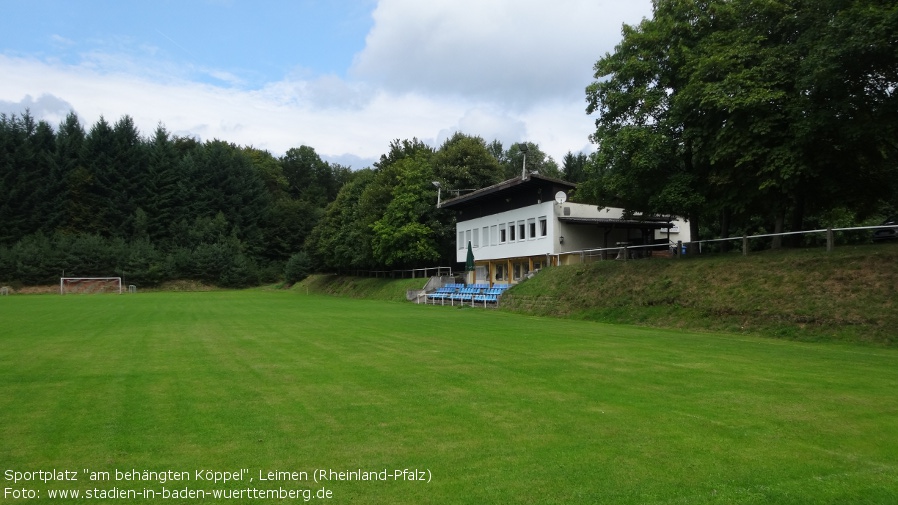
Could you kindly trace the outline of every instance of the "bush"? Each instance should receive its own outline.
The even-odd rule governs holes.
[[[268,284],[279,282],[283,279],[286,265],[286,261],[270,261],[263,264],[259,265],[258,274],[260,282]]]
[[[230,261],[222,271],[217,280],[216,284],[225,287],[245,287],[253,285],[258,282],[258,270],[254,261],[242,253],[239,253],[231,257]]]
[[[310,257],[304,252],[299,252],[292,255],[286,264],[284,274],[286,282],[290,284],[301,281],[307,277],[311,273],[312,265]]]
[[[147,239],[137,239],[130,244],[125,252],[125,256],[121,262],[122,270],[119,274],[130,284],[149,286],[157,285],[167,279],[169,275],[165,263],[165,256]]]

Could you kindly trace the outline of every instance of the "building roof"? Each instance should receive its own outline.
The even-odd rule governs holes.
[[[657,229],[669,228],[674,225],[667,219],[654,218],[636,219],[597,218],[578,217],[558,217],[559,221],[572,224],[595,225],[604,227],[615,226],[626,228]]]
[[[487,196],[499,196],[503,193],[523,189],[535,188],[544,186],[548,183],[554,185],[567,187],[569,189],[576,189],[576,184],[534,173],[529,175],[526,179],[522,180],[521,176],[501,182],[449,200],[443,201],[441,207],[445,208],[448,207],[459,206]]]
[[[576,184],[534,173],[524,178],[519,176],[479,190],[441,202],[441,208],[452,208],[456,210],[482,206],[485,200],[497,200],[527,194],[539,195],[542,199],[547,201],[553,199],[555,192],[564,190],[569,191],[576,188]],[[543,194],[544,190],[548,194]]]

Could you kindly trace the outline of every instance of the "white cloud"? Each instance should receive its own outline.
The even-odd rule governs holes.
[[[285,81],[250,91],[169,79],[163,82],[125,73],[107,74],[90,67],[71,67],[52,65],[37,61],[0,56],[0,73],[10,77],[0,81],[0,97],[26,97],[17,101],[0,101],[0,112],[20,114],[28,106],[35,117],[46,119],[55,127],[70,110],[76,111],[87,129],[102,116],[112,123],[127,114],[131,116],[144,135],[149,136],[160,122],[172,133],[208,140],[216,138],[269,150],[278,156],[293,146],[310,145],[324,158],[362,169],[388,150],[390,140],[416,137],[436,147],[455,131],[481,136],[488,142],[497,138],[506,146],[525,139],[540,143],[544,151],[557,158],[567,151],[580,149],[590,131],[581,129],[590,123],[581,106],[560,109],[556,106],[534,107],[520,115],[482,102],[430,97],[417,93],[391,93],[329,77],[313,81]],[[41,99],[31,99],[31,92],[42,93]]]
[[[57,34],[50,35],[51,42],[58,47],[62,47],[67,48],[75,45],[75,42],[70,39]]]
[[[22,100],[16,102],[0,100],[0,113],[22,116],[27,110],[33,118],[48,122],[54,129],[64,119],[73,108],[71,104],[64,100],[50,94],[44,93],[36,99],[31,96],[26,94]]]
[[[481,106],[466,110],[455,125],[440,131],[434,146],[438,147],[447,139],[457,132],[480,136],[488,143],[494,140],[499,140],[505,148],[527,136],[527,126],[524,120],[492,108]]]
[[[375,25],[368,36],[366,48],[354,59],[353,76],[380,83],[392,90],[403,91],[413,90],[486,99],[502,103],[524,106],[549,98],[580,96],[591,80],[593,63],[619,41],[622,22],[636,23],[651,10],[649,0],[620,2],[612,0],[558,0],[551,2],[539,0],[429,0],[381,0],[374,14]]]
[[[371,88],[363,83],[353,82],[348,82],[336,76],[326,75],[317,77],[307,72],[297,72],[283,80],[265,85],[260,93],[281,104],[320,109],[362,109],[371,102],[373,93]]]
[[[393,95],[375,91],[362,95],[355,85],[340,82],[331,77],[321,81],[280,83],[258,90],[243,90],[169,79],[163,82],[124,73],[104,73],[91,66],[59,66],[31,59],[13,58],[0,55],[0,73],[10,78],[0,80],[0,97],[22,97],[35,92],[64,98],[68,109],[74,109],[87,129],[102,115],[112,123],[125,114],[130,115],[144,135],[150,135],[160,121],[170,131],[207,140],[216,138],[269,150],[278,156],[290,148],[305,144],[314,147],[322,157],[374,160],[387,150],[392,139],[432,135],[464,114],[463,104],[432,100],[417,94]],[[0,112],[19,113],[24,109],[19,102],[0,102]],[[348,103],[337,99],[341,92],[338,88],[346,88],[362,97]],[[319,101],[326,89],[335,94],[331,98],[339,107]],[[20,103],[33,103],[29,97]]]
[[[591,65],[620,39],[620,22],[636,22],[650,11],[650,0],[623,2],[595,0],[518,1],[512,0],[432,0],[381,0],[374,14],[375,24],[367,38],[367,47],[357,55],[350,80],[301,68],[279,80],[251,89],[235,74],[197,64],[186,65],[160,58],[151,47],[96,50],[81,54],[77,64],[65,64],[56,59],[0,55],[0,112],[20,113],[26,103],[36,117],[53,118],[53,126],[72,108],[88,129],[101,115],[111,122],[129,114],[144,135],[149,136],[160,122],[172,133],[208,140],[215,138],[269,150],[276,155],[304,144],[314,147],[323,158],[361,168],[378,159],[393,139],[417,138],[436,147],[456,130],[505,144],[526,140],[538,143],[543,151],[558,160],[568,151],[590,150],[587,136],[594,130],[593,119],[585,115],[584,88],[592,81]],[[197,81],[210,74],[217,79],[215,85]]]

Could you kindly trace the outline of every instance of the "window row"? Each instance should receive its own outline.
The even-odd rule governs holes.
[[[466,249],[468,242],[475,248],[501,245],[508,243],[519,242],[547,237],[548,231],[547,216],[534,218],[467,230],[458,232],[457,246],[459,250]]]

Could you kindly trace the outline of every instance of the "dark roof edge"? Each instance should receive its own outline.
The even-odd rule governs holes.
[[[519,176],[475,191],[440,203],[442,208],[467,202],[489,194],[495,193],[506,189],[511,188],[535,179],[553,183],[574,189],[578,186],[574,183],[537,174],[531,174],[525,179]]]
[[[656,229],[667,228],[673,225],[670,221],[662,218],[629,219],[601,218],[575,217],[558,217],[559,221],[574,224],[594,224],[598,225],[602,224],[613,225],[636,226]]]

